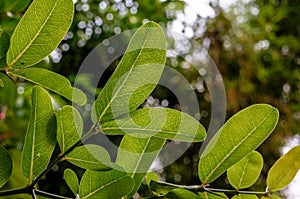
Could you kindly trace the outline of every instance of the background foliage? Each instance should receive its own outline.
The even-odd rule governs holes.
[[[122,31],[138,27],[148,20],[159,22],[164,27],[175,28],[182,31],[188,36],[197,40],[203,45],[202,53],[209,53],[217,65],[224,79],[226,88],[228,117],[245,107],[255,103],[268,103],[280,108],[280,121],[275,131],[259,149],[264,158],[263,174],[253,188],[259,189],[264,186],[267,171],[280,155],[280,148],[292,137],[295,142],[299,143],[298,129],[300,124],[299,96],[300,82],[300,46],[299,42],[300,30],[298,24],[300,20],[299,12],[300,6],[296,1],[286,0],[266,0],[262,1],[246,0],[238,1],[230,7],[223,7],[216,1],[210,1],[210,8],[216,13],[207,18],[199,12],[194,20],[184,21],[188,11],[184,2],[178,1],[156,1],[145,0],[141,1],[125,0],[79,0],[74,2],[76,11],[73,23],[69,31],[57,49],[44,61],[37,63],[39,67],[53,70],[73,80],[80,65],[88,53],[98,44],[107,38]],[[20,81],[17,86],[1,74],[5,87],[0,89],[0,142],[10,151],[15,161],[19,160],[29,117],[31,85]],[[193,144],[189,151],[174,164],[161,171],[161,177],[168,181],[183,184],[194,184],[198,182],[197,172],[198,152],[201,144]],[[185,61],[168,59],[167,63],[182,73],[194,86],[200,101],[202,122],[207,128],[210,116],[209,94],[202,80],[197,72],[187,67]],[[0,26],[11,36],[12,32],[31,1],[14,1],[6,0],[0,2]],[[54,170],[47,177],[47,184],[42,181],[39,185],[45,190],[51,190],[56,193],[71,192],[67,187],[62,179],[63,173]],[[152,95],[153,99],[145,102],[152,106],[158,106],[165,98],[169,102],[168,106],[172,108],[177,107],[177,101],[170,92],[166,92],[163,88],[158,88]],[[19,174],[21,171],[15,169],[12,177],[4,188],[10,188],[24,185],[24,181]],[[88,87],[90,77],[82,76],[81,84]],[[0,67],[5,67],[5,61],[0,52]],[[57,96],[57,100],[62,104],[70,103]],[[222,180],[214,183],[224,186],[228,183]],[[60,168],[67,167],[61,163]],[[108,78],[111,72],[106,72]],[[14,162],[14,166],[21,163]],[[82,171],[78,170],[79,176]]]

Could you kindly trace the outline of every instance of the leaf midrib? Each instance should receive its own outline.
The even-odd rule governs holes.
[[[132,128],[124,127],[126,128],[121,127],[123,128],[113,127],[110,127],[106,128],[102,128],[100,129],[104,131],[107,130],[134,130],[143,132],[144,131],[156,132],[160,133],[164,133],[174,135],[179,135],[183,137],[195,137],[189,134],[178,133],[177,131],[177,133],[173,131],[167,131],[158,129],[154,129],[140,128]],[[134,133],[133,133],[129,135],[134,135]],[[197,134],[198,133],[194,134],[197,135]]]
[[[34,160],[35,143],[35,136],[37,116],[36,113],[37,115],[37,105],[34,105],[33,127],[32,145],[31,150],[31,155],[30,168],[29,179],[29,183],[32,183],[33,178],[33,174]],[[37,93],[36,91],[34,98],[35,96],[35,102],[37,102]]]
[[[266,116],[253,130],[248,133],[246,137],[242,139],[240,143],[233,147],[233,149],[218,163],[213,170],[209,173],[205,179],[204,178],[203,184],[207,182],[207,181],[212,175],[223,163],[242,143],[249,137],[251,136],[256,129],[262,125],[262,124],[269,116],[273,111],[272,109]]]
[[[98,122],[100,122],[102,118],[105,114],[106,112],[109,108],[114,100],[118,95],[118,94],[121,90],[124,85],[127,81],[135,65],[141,54],[141,53],[143,50],[147,40],[149,37],[149,29],[147,26],[146,30],[147,28],[146,32],[147,30],[147,35],[143,43],[141,48],[140,49],[138,54],[135,59],[133,64],[132,65],[132,66],[128,72],[124,80],[118,89],[115,93],[114,95],[104,109],[98,119]]]
[[[37,32],[32,39],[25,47],[21,53],[19,53],[19,55],[13,60],[12,61],[8,66],[7,68],[9,68],[15,64],[20,58],[28,49],[33,43],[37,38],[40,33],[44,28],[46,24],[49,20],[52,15],[53,12],[57,5],[58,1],[59,0],[57,0],[54,5],[45,21]]]

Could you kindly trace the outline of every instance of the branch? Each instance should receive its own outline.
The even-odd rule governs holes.
[[[67,197],[54,194],[46,192],[36,189],[35,188],[34,192],[36,195],[45,196],[43,197],[48,197],[56,199],[75,199],[73,198]]]
[[[64,159],[64,157],[74,150],[77,147],[83,145],[84,140],[85,141],[93,135],[96,134],[94,131],[96,125],[93,125],[93,127],[77,142],[71,147],[63,153],[59,155],[58,156],[55,160],[48,165],[47,169],[42,172],[39,176],[37,176],[31,184],[30,187],[33,188],[43,176],[47,174],[52,168],[55,165]]]
[[[14,189],[8,190],[0,191],[0,197],[11,195],[24,194],[31,194],[31,191],[29,187],[27,185],[26,187]]]

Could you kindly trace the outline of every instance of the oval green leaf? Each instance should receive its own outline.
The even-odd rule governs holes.
[[[233,196],[232,199],[259,199],[256,195],[244,194],[240,194]]]
[[[66,155],[65,159],[71,163],[77,166],[85,169],[96,170],[109,170],[111,161],[110,157],[107,151],[103,148],[97,145],[87,144],[87,145],[76,147],[73,151]]]
[[[78,178],[76,174],[73,170],[69,169],[66,169],[64,172],[64,178],[67,184],[71,190],[74,194],[75,196],[78,192],[79,186],[79,182]]]
[[[164,33],[160,26],[153,22],[148,22],[138,29],[131,39],[125,53],[113,74],[104,87],[98,97],[93,106],[92,113],[92,117],[93,121],[106,122],[123,114],[128,113],[134,110],[143,103],[147,96],[152,92],[160,78],[166,61],[166,41]]]
[[[9,35],[5,32],[3,31],[5,30],[0,29],[0,59],[1,59],[5,56],[10,44],[10,40]]]
[[[166,141],[167,140],[154,137],[148,138],[139,138],[129,135],[125,135],[122,140],[119,146],[116,163],[126,170],[126,172],[130,173],[131,178],[134,180],[135,184],[134,188],[129,195],[131,197],[136,193],[142,182],[144,177],[155,159],[160,151],[163,147]]]
[[[163,108],[145,108],[137,110],[131,113],[130,117],[126,117],[108,122],[101,125],[101,130],[106,134],[113,135],[117,135],[128,134],[139,137],[143,137],[148,138],[152,136],[165,139],[169,139],[178,141],[193,142],[200,142],[204,140],[206,136],[206,131],[202,125],[193,117],[184,113],[173,109]]]
[[[85,198],[94,199],[116,199],[125,196],[130,193],[134,185],[133,181],[127,173],[116,170],[104,171],[103,172],[87,170],[82,177],[80,184],[79,193],[81,199],[87,199]]]
[[[71,84],[68,79],[54,72],[45,69],[39,68],[28,68],[13,72],[8,72],[8,74],[16,76],[24,79],[37,85],[41,86],[62,96],[69,100],[70,100],[81,106],[85,104],[86,102],[86,97],[84,93],[80,90],[71,86]]]
[[[199,192],[200,199],[225,199],[229,198],[223,193],[217,192]]]
[[[48,93],[43,88],[35,86],[32,91],[32,108],[24,145],[22,153],[22,167],[23,173],[25,177],[29,178],[29,183],[33,182],[33,179],[43,172],[47,167],[56,144],[56,124],[54,110],[51,99]]]
[[[190,191],[183,189],[174,189],[170,191],[166,196],[167,198],[174,199],[200,199],[200,196]]]
[[[268,196],[262,196],[261,199],[280,199],[282,198],[276,195],[270,195]]]
[[[8,68],[12,67],[18,69],[31,66],[39,62],[51,53],[59,44],[69,29],[73,19],[74,11],[74,5],[72,0],[34,0],[18,24],[11,38],[11,44],[7,54],[7,60]]]
[[[256,151],[253,151],[245,157],[238,162],[232,166],[227,170],[227,176],[229,181],[232,186],[238,190],[252,186],[257,180],[259,176],[263,166],[263,159],[260,153]]]
[[[274,164],[269,171],[267,178],[267,185],[269,190],[274,191],[280,190],[287,186],[294,178],[300,168],[300,145],[298,145],[290,150],[289,152],[284,155],[278,160]]]
[[[229,119],[213,138],[209,143],[203,152],[200,158],[198,171],[200,179],[204,184],[212,182],[227,170],[228,168],[236,163],[249,153],[257,148],[271,133],[275,127],[278,121],[279,114],[277,109],[269,105],[263,104],[256,104],[258,105],[253,105],[239,112]]]
[[[71,106],[65,106],[63,107],[57,111],[56,115],[57,125],[57,139],[62,153],[63,153],[71,147],[77,142],[80,140],[83,128],[83,122],[80,114],[76,109]]]
[[[0,188],[5,185],[5,184],[8,180],[12,173],[13,167],[12,159],[7,150],[2,146],[0,146],[0,157],[1,161],[0,168]]]

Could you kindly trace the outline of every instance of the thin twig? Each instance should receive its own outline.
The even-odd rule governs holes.
[[[56,199],[75,199],[73,198],[67,197],[54,194],[43,191],[36,189],[35,190],[35,194],[38,195],[42,196],[49,197]]]

